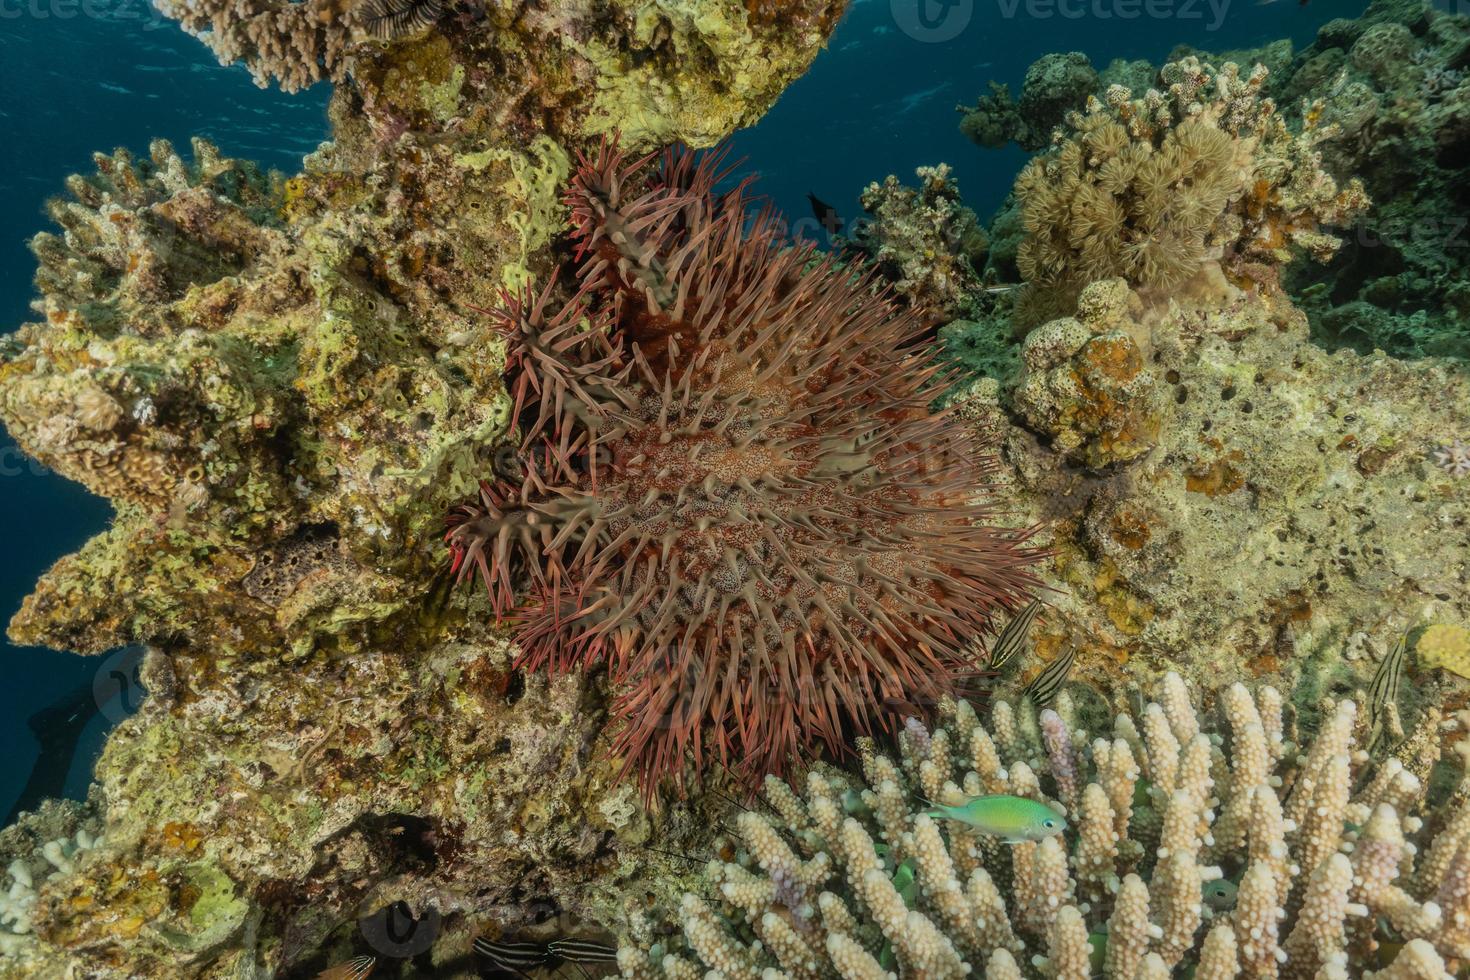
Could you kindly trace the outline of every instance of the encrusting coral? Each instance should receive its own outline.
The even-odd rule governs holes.
[[[1470,379],[1450,362],[1326,351],[1310,341],[1306,316],[1281,296],[1247,294],[1223,281],[1158,309],[1116,280],[1105,280],[1083,289],[1075,316],[1048,321],[1025,335],[1019,368],[998,378],[976,378],[958,387],[961,411],[1002,441],[1007,497],[1018,505],[1015,521],[1041,525],[1036,542],[1054,552],[1037,570],[1052,591],[1048,613],[1030,633],[1035,658],[1016,669],[1028,674],[1072,645],[1079,650],[1073,675],[1107,690],[1120,683],[1149,684],[1170,668],[1193,680],[1266,680],[1282,688],[1319,692],[1366,687],[1376,660],[1360,648],[1362,636],[1388,651],[1399,636],[1431,624],[1470,624],[1470,543],[1456,530],[1470,522],[1470,500],[1431,457],[1440,433],[1470,426]],[[1419,672],[1399,686],[1406,706],[1464,696],[1449,676]],[[977,327],[955,323],[940,335]]]
[[[1342,189],[1321,168],[1315,145],[1336,131],[1315,126],[1316,111],[1307,106],[1301,132],[1292,132],[1260,91],[1267,73],[1259,64],[1246,78],[1232,62],[1218,70],[1191,57],[1163,67],[1164,92],[1152,89],[1136,100],[1125,87],[1112,86],[1102,101],[1090,97],[1086,112],[1071,115],[1070,130],[1049,152],[1032,160],[1016,180],[1015,191],[1027,234],[1015,257],[1026,286],[1016,301],[1019,327],[1069,313],[1081,287],[1095,280],[1121,275],[1133,288],[1162,290],[1180,286],[1213,259],[1238,280],[1274,286],[1277,268],[1302,249],[1321,261],[1331,256],[1340,243],[1320,228],[1343,223],[1368,204],[1359,184],[1352,182]]]
[[[847,737],[893,725],[895,704],[928,703],[970,688],[976,671],[972,642],[991,631],[995,613],[1021,605],[1032,584],[1023,533],[989,526],[984,445],[927,408],[937,375],[920,316],[873,292],[871,280],[785,243],[770,214],[749,222],[741,188],[716,196],[720,157],[667,154],[657,168],[606,145],[578,168],[568,195],[580,264],[573,301],[553,310],[547,290],[514,299],[496,315],[508,342],[508,384],[522,428],[521,455],[452,516],[448,539],[457,569],[478,569],[497,614],[513,613],[524,665],[556,671],[607,663],[622,729],[613,747],[652,794],[662,776],[682,780],[688,754],[702,773],[715,760],[752,783],[810,759],[819,747],[841,754]],[[534,582],[529,599],[516,595],[528,578]]]
[[[1154,373],[1146,369],[1143,352],[1133,334],[1129,310],[1137,301],[1121,278],[1090,283],[1078,296],[1077,315],[1050,321],[1028,332],[1021,349],[1023,372],[1012,397],[1016,411],[1029,426],[1051,438],[1053,446],[1086,466],[1099,468],[1136,458],[1153,448],[1161,425],[1162,387]]]
[[[682,936],[660,938],[656,919],[643,923],[642,947],[626,946],[618,956],[624,977],[695,978],[707,969],[732,978],[1037,977],[1059,980],[1165,978],[1187,969],[1199,980],[1250,978],[1440,977],[1470,964],[1470,738],[1458,724],[1459,785],[1430,787],[1429,774],[1440,753],[1438,732],[1398,757],[1370,758],[1358,746],[1359,711],[1352,701],[1323,702],[1308,725],[1272,687],[1228,686],[1205,711],[1179,677],[1170,673],[1149,704],[1119,711],[1074,703],[1065,690],[1052,711],[998,701],[986,726],[965,703],[947,703],[941,727],[931,732],[911,721],[896,761],[865,743],[861,778],[828,768],[809,774],[804,797],[777,781],[767,782],[766,810],[747,810],[734,819],[733,857],[712,861],[706,873],[708,897],[688,893],[676,911]],[[959,822],[935,819],[920,798],[955,805],[970,797],[997,792],[1042,801],[1067,817],[1066,836],[1004,844]],[[1104,726],[1094,735],[1083,727],[1087,711]]]

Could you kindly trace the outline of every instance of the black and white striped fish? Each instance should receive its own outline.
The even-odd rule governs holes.
[[[582,964],[616,964],[616,947],[590,940],[576,939],[557,939],[547,943],[524,941],[493,941],[482,937],[474,942],[474,949],[492,965],[501,970],[525,977],[533,970],[562,963],[571,964],[581,970]]]
[[[1030,699],[1037,709],[1048,707],[1052,702],[1066,680],[1076,657],[1076,647],[1072,646],[1048,664],[1023,690],[1021,697]]]
[[[557,939],[548,944],[547,949],[552,955],[568,962],[579,964],[594,963],[616,964],[617,960],[617,951],[616,947],[594,941],[577,939]]]
[[[1382,728],[1385,714],[1389,704],[1396,701],[1407,645],[1408,635],[1403,633],[1390,651],[1380,662],[1375,672],[1369,689],[1366,719],[1369,733],[1368,746],[1370,750],[1383,734]]]
[[[364,9],[363,23],[370,35],[379,40],[390,40],[419,31],[433,24],[443,15],[445,8],[444,0],[368,0]]]
[[[497,968],[523,976],[534,970],[547,964],[551,957],[547,944],[534,942],[517,942],[495,941],[480,937],[474,941],[474,950]]]
[[[1032,600],[1029,604],[1014,615],[1000,633],[990,651],[988,666],[990,670],[999,671],[1023,649],[1030,628],[1042,606],[1041,600]]]

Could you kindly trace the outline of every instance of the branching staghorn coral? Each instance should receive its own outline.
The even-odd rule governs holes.
[[[1055,712],[997,702],[988,726],[965,704],[947,704],[943,727],[931,733],[914,724],[900,737],[897,761],[865,743],[862,778],[829,769],[808,774],[804,799],[776,780],[767,780],[768,811],[746,811],[735,817],[735,858],[709,864],[710,898],[688,895],[678,910],[683,935],[654,949],[624,947],[618,959],[626,978],[697,977],[709,968],[733,978],[920,977],[1165,978],[1190,968],[1195,978],[1438,977],[1470,960],[1470,783],[1464,780],[1446,803],[1428,809],[1425,782],[1397,757],[1371,762],[1356,745],[1357,708],[1350,700],[1325,704],[1316,734],[1298,730],[1278,691],[1263,686],[1253,695],[1239,683],[1219,693],[1211,712],[1201,712],[1180,677],[1168,674],[1153,703],[1116,715],[1109,732],[1094,736],[1081,729],[1065,691]],[[957,822],[936,822],[919,798],[952,804],[989,792],[1039,799],[1068,815],[1068,835],[1006,846]]]
[[[1139,100],[1121,85],[1109,88],[1105,101],[1089,98],[1086,111],[1070,116],[1071,136],[1059,136],[1053,149],[1028,163],[1014,185],[1027,233],[1016,258],[1027,286],[1018,299],[1017,317],[1025,326],[1070,313],[1080,288],[1097,279],[1120,276],[1136,288],[1177,286],[1198,272],[1206,261],[1217,260],[1240,281],[1274,282],[1274,269],[1301,247],[1320,260],[1330,257],[1339,242],[1318,228],[1343,222],[1367,205],[1356,181],[1341,189],[1321,168],[1315,145],[1335,132],[1315,125],[1321,107],[1307,106],[1301,133],[1292,133],[1260,91],[1267,73],[1260,65],[1246,78],[1232,62],[1219,69],[1190,57],[1163,68],[1167,93],[1151,89]]]

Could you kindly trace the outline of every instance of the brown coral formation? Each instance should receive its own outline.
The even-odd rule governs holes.
[[[1018,300],[1017,317],[1023,327],[1070,311],[1081,288],[1091,281],[1117,276],[1144,292],[1173,290],[1200,272],[1206,262],[1218,262],[1239,281],[1274,286],[1276,269],[1300,249],[1320,260],[1330,256],[1339,243],[1319,228],[1343,222],[1367,205],[1360,186],[1352,182],[1341,190],[1321,168],[1315,144],[1336,132],[1315,127],[1320,110],[1307,107],[1301,132],[1292,132],[1260,92],[1267,73],[1261,65],[1244,78],[1232,62],[1219,69],[1188,57],[1160,71],[1168,91],[1151,90],[1137,100],[1123,86],[1110,87],[1104,101],[1090,99],[1086,112],[1072,115],[1069,134],[1022,170],[1015,188],[1027,234],[1015,258],[1026,285]]]
[[[1032,429],[1049,437],[1054,447],[1080,463],[1094,469],[1135,458],[1152,448],[1160,428],[1161,391],[1154,373],[1146,369],[1143,352],[1129,331],[1128,306],[1133,297],[1122,279],[1111,279],[1089,285],[1078,298],[1078,315],[1051,321],[1029,332],[1022,346],[1023,373],[1014,395],[1015,409]]]

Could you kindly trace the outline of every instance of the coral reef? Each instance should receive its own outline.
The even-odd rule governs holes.
[[[751,12],[739,2],[486,5],[478,17],[459,10],[400,39],[355,45],[341,64],[297,28],[314,6],[194,7],[222,52],[289,83],[350,70],[330,103],[333,136],[289,179],[263,174],[199,141],[190,161],[158,142],[147,157],[98,156],[96,176],[73,178],[52,211],[61,233],[37,237],[37,315],[0,348],[0,415],[23,449],[114,502],[113,526],[49,570],[10,625],[14,640],[89,653],[147,644],[145,705],[112,734],[95,774],[99,847],[67,873],[44,879],[32,857],[31,932],[8,942],[7,976],[269,976],[316,972],[341,952],[363,952],[357,918],[396,900],[443,913],[435,963],[465,954],[474,935],[515,930],[538,906],[613,924],[629,904],[677,886],[682,869],[644,847],[655,836],[675,848],[698,847],[711,822],[700,799],[649,814],[613,775],[601,678],[526,676],[476,596],[452,595],[440,543],[445,510],[471,492],[510,434],[514,406],[502,383],[504,342],[480,309],[554,265],[550,243],[566,224],[561,192],[575,153],[614,127],[635,147],[675,138],[705,144],[759,115],[819,50],[842,5],[810,2]]]
[[[862,779],[832,769],[809,774],[803,799],[779,781],[767,784],[768,813],[748,810],[735,819],[738,855],[709,863],[708,897],[687,893],[677,910],[681,934],[664,941],[647,922],[643,940],[661,939],[654,951],[626,946],[618,960],[627,978],[694,977],[709,969],[730,977],[930,977],[1163,978],[1191,968],[1195,978],[1340,977],[1361,975],[1438,977],[1470,963],[1470,738],[1470,717],[1453,724],[1459,767],[1454,780],[1430,779],[1441,752],[1436,715],[1425,722],[1432,738],[1405,741],[1393,755],[1371,759],[1359,746],[1360,713],[1352,700],[1325,701],[1300,720],[1273,687],[1223,689],[1206,712],[1177,674],[1169,674],[1142,708],[1062,695],[1055,711],[997,701],[986,726],[967,704],[950,704],[938,731],[911,724],[895,760],[864,744]],[[1042,801],[1068,818],[1066,836],[1002,844],[959,822],[936,819],[921,798],[952,805],[991,792]]]
[[[1063,125],[1066,117],[1098,90],[1099,76],[1086,56],[1078,52],[1046,54],[1031,65],[1025,75],[1019,100],[1012,99],[1006,86],[991,82],[990,91],[973,106],[957,106],[962,115],[960,126],[962,132],[984,148],[998,148],[1014,141],[1027,151],[1037,151],[1049,145],[1053,130]]]
[[[1092,283],[1079,295],[1077,316],[1052,321],[1029,332],[1020,351],[1024,370],[1014,393],[1015,410],[1030,428],[1049,437],[1053,446],[1084,466],[1099,468],[1138,457],[1153,448],[1161,425],[1162,393],[1158,378],[1145,368],[1143,353],[1130,333],[1129,302],[1134,298],[1121,278]]]
[[[688,760],[702,773],[718,762],[752,784],[810,760],[821,750],[841,755],[847,738],[894,725],[895,704],[927,704],[969,688],[976,672],[974,641],[991,631],[993,614],[1023,605],[1033,581],[1025,569],[1036,557],[1020,533],[990,526],[985,445],[926,409],[937,370],[918,316],[873,293],[872,280],[782,241],[779,222],[767,215],[750,222],[740,188],[715,197],[722,157],[667,154],[656,169],[605,144],[595,158],[583,160],[568,192],[579,258],[575,298],[559,310],[529,293],[496,314],[509,341],[508,382],[522,426],[521,453],[469,504],[455,510],[448,538],[458,568],[477,568],[498,614],[513,616],[525,664],[559,671],[607,664],[621,730],[613,747],[653,796],[663,776],[684,785]],[[526,577],[537,583],[527,600],[515,594]]]
[[[1436,434],[1470,425],[1470,381],[1450,363],[1325,351],[1310,341],[1306,317],[1282,298],[1244,293],[1220,279],[1212,296],[1181,297],[1166,308],[1150,308],[1115,280],[1087,287],[1077,316],[1035,327],[1020,347],[1025,362],[1009,377],[977,379],[958,388],[963,410],[985,431],[1001,434],[1010,498],[1022,502],[1016,521],[1041,524],[1038,542],[1056,551],[1041,574],[1058,592],[1049,616],[1032,631],[1037,658],[1045,661],[1072,644],[1080,649],[1074,673],[1110,690],[1123,675],[1143,684],[1170,666],[1193,678],[1269,678],[1280,687],[1330,691],[1364,686],[1375,665],[1353,638],[1365,635],[1387,650],[1394,636],[1431,623],[1470,624],[1466,577],[1470,552],[1459,529],[1470,525],[1470,506],[1455,477],[1433,463]],[[1415,704],[1465,696],[1451,678],[1422,673],[1403,689]]]
[[[973,717],[957,706],[943,733],[909,725],[897,764],[866,750],[868,787],[819,763],[805,803],[772,787],[780,820],[735,816],[766,881],[724,847],[715,878],[737,931],[686,899],[690,952],[663,957],[661,972],[756,971],[805,950],[851,975],[992,966],[996,976],[1084,976],[1091,929],[1111,920],[1102,965],[1154,977],[1193,957],[1286,975],[1341,975],[1334,947],[1363,951],[1389,977],[1426,975],[1464,958],[1465,790],[1443,806],[1442,720],[1464,710],[1470,513],[1462,478],[1435,457],[1470,427],[1470,380],[1444,362],[1321,350],[1277,279],[1290,252],[1332,253],[1323,229],[1364,202],[1328,176],[1360,170],[1388,217],[1453,214],[1463,160],[1464,19],[1377,0],[1361,22],[1334,22],[1299,60],[1279,47],[1229,61],[1271,66],[1245,79],[1222,59],[1175,59],[1159,84],[1140,62],[1091,75],[1075,58],[1050,59],[1022,103],[1043,128],[1087,86],[1123,86],[1072,119],[991,234],[991,270],[1011,261],[1056,292],[987,293],[976,227],[939,167],[915,190],[878,185],[874,245],[913,307],[900,313],[865,280],[733,219],[691,157],[671,156],[661,177],[572,163],[615,130],[630,154],[678,140],[704,146],[759,116],[823,45],[842,3],[636,0],[455,7],[384,0],[357,8],[279,4],[171,7],[225,56],[292,87],[333,76],[332,137],[287,180],[198,144],[187,161],[166,144],[101,157],[51,210],[61,233],[37,237],[37,319],[0,344],[0,415],[23,449],[115,502],[113,526],[48,571],[10,626],[16,640],[91,653],[142,643],[147,700],[108,740],[87,807],[47,805],[0,834],[3,970],[18,977],[305,976],[372,950],[357,920],[396,901],[437,914],[439,937],[414,970],[463,974],[474,938],[512,936],[546,911],[659,940],[648,908],[671,907],[699,880],[686,855],[711,853],[733,779],[713,765],[687,798],[648,808],[619,772],[628,757],[671,772],[700,731],[705,755],[757,773],[794,746],[789,713],[738,714],[759,689],[701,676],[673,737],[627,725],[638,642],[759,585],[737,637],[706,629],[672,656],[748,643],[850,705],[805,701],[799,720],[836,747],[852,723],[952,689],[967,634],[1023,592],[1015,542],[1034,524],[1052,586],[1010,686],[1072,658],[1074,683],[1044,718],[996,706],[993,768]],[[1397,238],[1386,250],[1350,242],[1314,284],[1284,275],[1323,336],[1332,318],[1404,317],[1420,354],[1470,297],[1452,248]],[[1079,831],[1077,849],[961,847],[899,795],[912,787],[947,800],[1003,770],[1010,790],[1063,802]],[[1172,669],[1192,682],[1268,681],[1293,702],[1222,692],[1223,727],[1211,727],[1171,678],[1150,710],[1121,699]],[[731,526],[763,530],[757,486],[793,447],[804,524],[721,544]],[[954,364],[985,371],[947,394],[957,411],[930,414],[939,379],[916,340],[923,311],[968,317],[939,328]],[[486,600],[443,567],[443,516],[493,478],[451,531],[462,564],[505,577]],[[595,475],[627,512],[579,526],[561,512],[586,501],[599,452],[619,460]],[[852,665],[843,632],[887,646],[859,694],[826,679]],[[571,587],[659,585],[668,603],[631,612]],[[984,867],[1011,938],[976,938],[957,913],[997,907],[975,878]],[[568,536],[576,582],[540,562],[552,513]],[[772,638],[817,608],[810,662]],[[572,175],[580,269],[558,273]],[[968,496],[998,479],[1015,506],[1000,516]],[[676,434],[665,408],[708,422],[714,405],[730,423]],[[1233,910],[1213,906],[1212,867],[1240,886]],[[508,562],[481,531],[512,514]],[[820,575],[777,554],[814,541]],[[853,562],[853,528],[886,564]],[[664,546],[700,552],[669,575]],[[814,430],[773,442],[794,412]],[[894,485],[912,497],[857,514]],[[847,809],[873,852],[842,837]],[[706,437],[720,459],[694,459],[689,440]],[[848,937],[803,946],[803,927]],[[672,699],[684,676],[641,688]],[[1372,764],[1349,740],[1394,751]],[[1430,179],[1392,203],[1431,157]],[[610,650],[607,670],[567,670]],[[945,767],[968,752],[975,778]]]
[[[1324,164],[1333,172],[1359,175],[1374,203],[1337,259],[1324,273],[1299,271],[1291,284],[1311,318],[1315,335],[1329,346],[1346,345],[1366,351],[1377,347],[1402,356],[1439,355],[1470,359],[1470,235],[1465,234],[1470,205],[1465,174],[1470,162],[1470,89],[1463,72],[1470,63],[1470,17],[1430,5],[1395,4],[1378,0],[1356,21],[1335,21],[1323,27],[1314,43],[1297,56],[1282,89],[1293,97],[1325,100],[1324,122],[1341,127],[1344,137],[1322,147]]]
[[[1315,338],[1331,348],[1346,345],[1365,353],[1378,348],[1400,356],[1470,356],[1470,258],[1465,171],[1470,162],[1470,16],[1432,4],[1374,0],[1358,20],[1336,19],[1323,26],[1313,44],[1296,53],[1287,39],[1247,51],[1210,54],[1178,48],[1169,61],[1189,56],[1215,63],[1263,64],[1269,71],[1262,91],[1283,107],[1302,107],[1308,124],[1286,120],[1302,134],[1314,133],[1308,174],[1317,167],[1340,180],[1360,180],[1371,205],[1353,218],[1351,232],[1328,264],[1293,263],[1284,273],[1285,286],[1310,317]],[[1028,150],[1040,149],[1088,94],[1103,100],[1115,86],[1137,90],[1166,85],[1160,71],[1148,63],[1116,61],[1099,72],[1076,52],[1042,57],[1028,70],[1021,100],[1013,100],[999,84],[966,113],[960,128],[982,146],[993,147],[1014,140]],[[1003,275],[1011,269],[1011,237],[993,226],[991,262]],[[998,215],[997,223],[1014,224],[1013,209]]]
[[[1315,146],[1336,130],[1316,127],[1317,107],[1306,107],[1301,131],[1292,132],[1260,91],[1268,72],[1259,64],[1246,78],[1228,61],[1220,70],[1191,57],[1165,65],[1160,74],[1167,90],[1150,90],[1139,100],[1121,86],[1110,87],[1104,101],[1090,99],[1087,111],[1069,117],[1071,132],[1049,152],[1031,161],[1017,179],[1015,193],[1027,234],[1015,257],[1026,286],[1018,298],[1016,318],[1020,327],[1068,313],[1082,285],[1117,275],[1142,290],[1173,291],[1200,272],[1206,261],[1218,261],[1234,279],[1272,288],[1277,269],[1301,249],[1320,261],[1330,257],[1340,243],[1320,228],[1344,223],[1367,205],[1360,186],[1350,181],[1342,190],[1322,168]]]
[[[903,186],[892,174],[881,183],[873,182],[861,193],[860,202],[868,218],[856,224],[850,244],[875,263],[898,292],[926,316],[949,320],[970,311],[971,299],[981,286],[977,271],[984,268],[990,240],[973,211],[961,204],[959,186],[950,176],[948,165],[917,168],[918,189]]]

